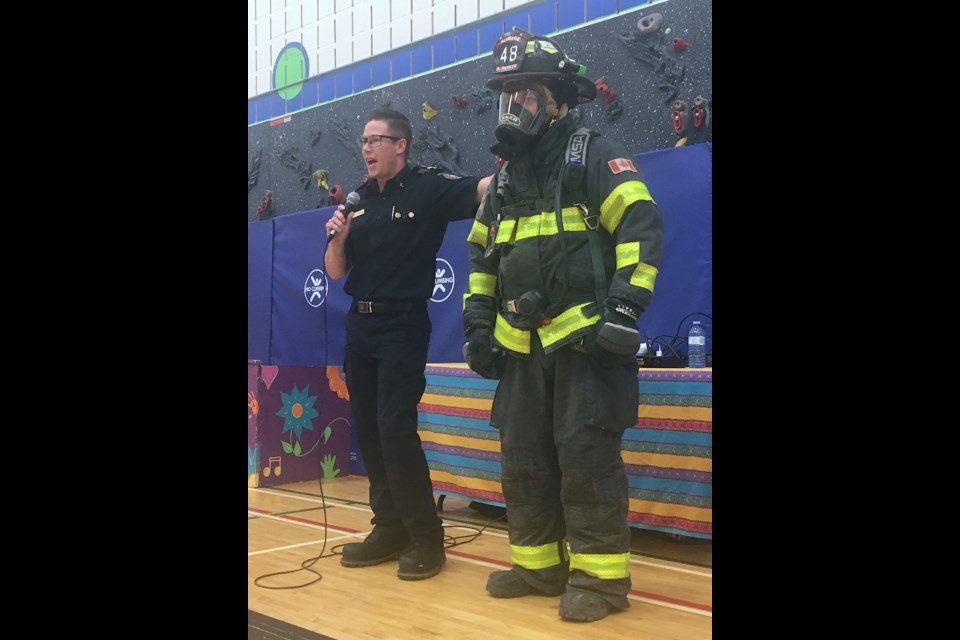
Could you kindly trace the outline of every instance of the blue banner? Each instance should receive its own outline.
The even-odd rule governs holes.
[[[427,304],[433,330],[428,353],[428,362],[463,362],[462,347],[464,340],[462,313],[463,305],[463,297],[468,288],[470,265],[466,240],[473,223],[473,219],[450,222],[436,260],[435,283],[432,297]]]
[[[341,363],[343,356],[343,312],[346,306],[341,281],[337,283],[330,282],[323,265],[326,232],[324,226],[332,211],[332,206],[319,209],[281,216],[274,219],[274,262],[273,267],[270,364],[315,366]]]
[[[316,366],[343,364],[344,338],[343,320],[352,300],[342,291],[345,278],[331,282],[324,271],[323,258],[326,243],[324,226],[335,207],[325,207],[272,219],[272,246],[267,222],[251,222],[248,245],[248,357],[262,360],[264,364]],[[707,353],[712,351],[712,307],[712,143],[703,143],[634,155],[641,173],[664,218],[665,233],[663,256],[651,304],[637,323],[644,337],[666,344],[674,340],[680,353],[685,353],[686,335],[692,320],[700,319],[707,333]],[[473,220],[450,223],[436,260],[435,287],[428,308],[433,329],[427,362],[462,362],[462,302],[470,273],[466,239]],[[269,315],[264,310],[264,273],[272,258],[272,271]],[[665,346],[664,355],[671,355]]]
[[[700,314],[712,315],[712,143],[707,142],[635,155],[641,174],[664,219],[664,237],[663,256],[651,303],[639,319],[638,324],[641,334],[652,340],[664,335],[668,344],[676,334],[679,353],[686,354],[686,336],[693,320],[700,320],[706,334],[708,354],[712,352],[712,320]],[[664,355],[672,355],[668,348],[663,348]]]
[[[271,288],[273,253],[273,221],[257,221],[248,224],[248,359],[259,360],[265,363],[270,363],[270,328],[271,306]]]

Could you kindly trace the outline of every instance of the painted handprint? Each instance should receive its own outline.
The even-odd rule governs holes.
[[[248,391],[248,407],[253,412],[247,415],[249,419],[257,415],[259,411],[259,404],[252,391]]]
[[[328,454],[322,459],[321,466],[324,478],[334,478],[339,474],[340,470],[334,468],[336,463],[336,456]]]

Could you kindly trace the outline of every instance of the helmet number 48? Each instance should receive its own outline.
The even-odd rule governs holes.
[[[508,48],[504,48],[500,56],[500,60],[503,62],[511,62],[517,60],[518,49],[518,45],[513,45]]]

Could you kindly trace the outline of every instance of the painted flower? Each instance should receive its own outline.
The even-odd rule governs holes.
[[[275,414],[285,419],[282,433],[292,430],[299,440],[303,428],[313,430],[312,419],[320,416],[313,406],[317,396],[309,396],[309,384],[301,392],[295,384],[289,395],[281,391],[282,408]]]

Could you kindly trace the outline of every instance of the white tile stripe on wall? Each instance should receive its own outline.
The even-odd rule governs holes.
[[[309,76],[315,76],[492,16],[538,0],[248,0],[248,50],[248,89],[248,99],[271,91],[271,69],[281,49],[290,42],[301,42],[308,54]]]

